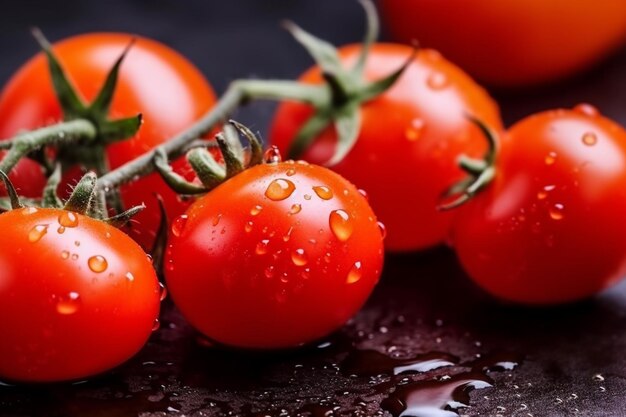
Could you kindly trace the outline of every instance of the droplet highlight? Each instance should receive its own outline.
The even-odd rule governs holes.
[[[313,186],[315,187],[311,187],[318,197],[324,200],[329,200],[333,198],[333,193],[331,189],[326,186]]]
[[[271,200],[276,201],[280,201],[285,199],[289,197],[293,193],[295,189],[295,185],[290,180],[284,179],[274,179],[268,186],[265,192],[265,196]]]
[[[80,295],[76,292],[70,292],[67,294],[59,297],[56,304],[56,310],[59,314],[64,315],[71,315],[77,312],[80,306]]]
[[[354,225],[350,215],[345,210],[339,209],[331,212],[329,216],[329,225],[332,232],[339,241],[344,242],[348,240],[352,234],[354,230]]]
[[[293,263],[297,266],[303,266],[307,264],[308,263],[308,259],[304,250],[304,249],[299,248],[292,252],[291,258]]]
[[[95,255],[97,256],[93,256],[88,259],[88,265],[90,269],[94,272],[99,273],[103,272],[107,269],[108,265],[106,258],[100,255]]]
[[[76,213],[69,211],[64,211],[59,215],[58,220],[59,224],[63,227],[69,228],[73,228],[78,226],[79,223],[78,216]]]
[[[347,277],[346,282],[349,284],[353,284],[357,282],[361,279],[362,275],[362,265],[360,261],[356,261],[353,265],[350,270]]]
[[[38,241],[47,233],[48,225],[35,225],[30,231],[28,237],[29,242],[34,243]]]

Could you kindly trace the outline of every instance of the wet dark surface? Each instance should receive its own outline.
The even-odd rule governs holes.
[[[256,416],[361,416],[398,415],[408,407],[415,414],[438,417],[455,408],[461,415],[554,416],[626,416],[626,334],[626,283],[588,302],[552,309],[522,309],[499,304],[475,288],[460,271],[451,252],[441,249],[421,254],[388,257],[382,282],[364,310],[336,336],[313,347],[297,351],[268,354],[232,352],[197,342],[197,336],[170,305],[166,305],[161,326],[144,350],[126,365],[104,377],[75,385],[28,387],[0,387],[0,416],[159,416],[166,415],[213,416],[227,415]],[[0,18],[0,49],[3,55],[0,78],[3,83],[17,67],[37,50],[26,29],[33,24],[40,25],[53,40],[85,31],[110,30],[132,32],[156,38],[176,48],[198,65],[220,93],[232,79],[244,77],[294,77],[309,65],[311,61],[277,24],[286,17],[338,44],[359,40],[363,27],[361,11],[354,1],[319,2],[288,0],[240,0],[232,2],[158,0],[90,2],[76,0],[44,1],[27,0],[4,5]],[[609,116],[626,125],[626,49],[591,72],[553,86],[514,92],[492,92],[499,99],[507,125],[533,112],[590,101]],[[271,118],[273,104],[256,104],[239,113],[238,118],[263,133]]]

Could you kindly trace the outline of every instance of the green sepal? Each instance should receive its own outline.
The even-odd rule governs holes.
[[[250,150],[249,155],[249,159],[247,163],[248,167],[252,166],[257,165],[263,162],[263,147],[261,142],[257,136],[246,126],[232,119],[231,118],[228,122],[242,135],[245,137],[248,142]]]
[[[57,190],[62,178],[61,173],[61,165],[56,163],[54,170],[50,176],[43,191],[42,207],[53,208],[59,208],[63,207],[63,203],[57,194]]]
[[[165,152],[161,148],[157,148],[153,161],[156,170],[171,189],[180,194],[192,195],[199,194],[206,192],[205,188],[189,182],[183,177],[175,172],[168,163],[167,156]]]
[[[194,148],[187,155],[187,160],[193,169],[199,179],[205,188],[205,192],[215,187],[221,183],[226,179],[226,171],[205,148]]]
[[[359,95],[362,102],[370,101],[383,93],[393,86],[407,68],[414,60],[418,51],[415,47],[412,52],[398,69],[387,76],[373,82],[368,83],[360,90]]]
[[[106,79],[98,94],[98,95],[90,105],[89,108],[94,114],[107,114],[109,110],[114,94],[116,86],[120,67],[128,52],[135,42],[136,38],[132,38],[107,75]]]
[[[106,144],[121,141],[133,137],[139,130],[143,122],[142,114],[138,114],[138,115],[111,121],[104,121],[99,126],[99,135],[102,141]]]
[[[87,214],[90,210],[94,196],[95,188],[97,180],[97,175],[93,172],[87,172],[81,179],[75,187],[72,193],[63,208],[66,210],[82,214]]]
[[[366,32],[362,43],[362,47],[358,58],[352,70],[355,75],[362,78],[362,76],[365,65],[368,52],[372,44],[378,39],[380,28],[380,24],[377,12],[375,6],[371,0],[359,0],[359,2],[364,9],[366,17]]]
[[[226,178],[229,178],[244,170],[242,161],[236,153],[231,146],[231,144],[236,142],[233,141],[231,136],[222,133],[218,133],[215,137],[223,157],[226,169]],[[231,137],[231,140],[228,140],[227,137]],[[237,137],[237,143],[239,140]]]
[[[292,159],[298,159],[322,131],[327,128],[331,121],[331,112],[317,111],[307,120],[297,133],[288,150],[288,157]]]
[[[32,34],[41,47],[47,58],[53,86],[66,119],[71,119],[78,118],[85,114],[87,109],[82,100],[78,95],[75,89],[69,80],[53,51],[49,42],[39,28],[32,28]]]
[[[359,134],[361,125],[361,112],[358,105],[354,105],[345,109],[342,112],[335,115],[335,123],[334,123],[337,134],[337,141],[335,151],[331,159],[324,164],[328,166],[333,166],[342,160],[348,154],[355,144]]]
[[[20,199],[16,191],[14,186],[8,177],[6,173],[0,170],[0,178],[4,184],[7,191],[9,197],[10,207],[12,209],[18,209],[23,207],[20,201]]]
[[[117,228],[121,228],[127,225],[130,220],[137,214],[146,208],[145,204],[140,204],[142,205],[135,206],[125,211],[114,216],[103,219],[103,221]]]

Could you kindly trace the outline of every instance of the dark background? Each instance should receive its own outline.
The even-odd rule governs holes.
[[[465,359],[502,350],[511,351],[524,357],[520,367],[512,372],[494,373],[495,389],[472,392],[472,407],[463,412],[470,415],[626,415],[626,358],[626,300],[624,284],[590,301],[560,308],[529,310],[500,305],[475,288],[460,271],[452,254],[444,248],[422,254],[388,257],[382,284],[359,316],[332,339],[334,348],[265,355],[226,352],[197,346],[193,332],[169,305],[161,329],[137,358],[111,374],[77,386],[0,387],[0,416],[122,416],[178,414],[178,410],[194,416],[241,415],[295,415],[298,404],[319,404],[321,398],[330,397],[326,404],[339,407],[334,415],[353,415],[356,406],[367,416],[379,412],[381,397],[368,392],[368,379],[347,377],[333,367],[352,349],[336,340],[353,340],[357,346],[385,350],[398,345],[409,355],[435,349],[452,353]],[[168,0],[146,1],[21,1],[5,5],[0,12],[1,83],[38,50],[27,29],[36,24],[54,41],[75,34],[96,31],[122,31],[154,38],[181,52],[199,67],[220,93],[231,80],[244,77],[294,78],[312,63],[310,59],[278,24],[286,17],[336,44],[360,41],[364,27],[362,11],[356,1],[239,0],[235,1]],[[507,125],[535,111],[590,102],[608,116],[626,125],[626,50],[622,50],[592,71],[552,86],[516,91],[491,91],[500,102]],[[272,115],[273,104],[255,104],[241,114],[242,120],[263,133]],[[317,416],[322,408],[310,408],[309,415]],[[396,326],[399,314],[406,320]]]

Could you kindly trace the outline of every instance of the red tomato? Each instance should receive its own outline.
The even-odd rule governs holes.
[[[592,0],[529,0],[517,1],[485,0],[477,2],[464,0],[437,1],[433,0],[381,0],[381,5],[387,28],[394,39],[405,42],[417,39],[421,45],[438,49],[447,57],[479,79],[495,85],[516,86],[552,81],[585,70],[624,43],[626,36],[626,3],[622,0],[606,0],[599,2]]]
[[[454,244],[462,265],[473,280],[493,295],[509,301],[531,304],[549,304],[573,301],[590,296],[616,282],[626,271],[626,222],[620,221],[626,210],[626,132],[615,123],[597,114],[596,110],[587,105],[582,105],[573,110],[560,110],[544,112],[527,118],[514,125],[503,142],[502,150],[496,165],[497,173],[494,181],[462,208],[454,232]]]
[[[210,86],[199,71],[186,59],[168,47],[146,38],[138,38],[121,65],[117,87],[110,111],[111,118],[129,117],[139,113],[143,115],[144,122],[138,134],[132,139],[108,146],[107,153],[110,167],[115,168],[162,143],[201,117],[215,103],[215,96]],[[46,60],[41,53],[21,67],[5,87],[0,98],[0,138],[7,138],[24,129],[32,129],[60,121],[62,117],[59,105],[52,88]],[[132,36],[124,34],[94,33],[69,38],[55,45],[53,49],[72,82],[88,102],[94,99],[111,67],[128,44]],[[188,204],[181,202],[157,175],[153,174],[122,188],[122,198],[127,208],[146,202],[148,208],[136,216],[131,234],[144,248],[150,249],[159,223],[160,215],[153,193],[158,193],[163,197],[167,211],[173,218],[183,212]],[[14,177],[16,187],[26,187]],[[182,161],[176,166],[181,170]],[[60,191],[67,191],[65,185]]]
[[[482,155],[486,148],[485,141],[480,132],[466,117],[467,113],[484,120],[495,128],[500,128],[501,122],[497,105],[482,88],[472,81],[465,73],[432,50],[421,50],[398,81],[387,91],[362,107],[362,127],[356,144],[343,161],[331,168],[367,191],[373,208],[387,227],[386,249],[396,251],[405,251],[421,249],[441,243],[448,234],[454,214],[438,212],[436,208],[443,192],[464,175],[455,163],[458,155],[464,153],[475,156]],[[311,114],[311,108],[301,103],[285,102],[279,107],[271,128],[270,141],[282,149],[286,149],[300,128]],[[381,78],[398,69],[411,53],[411,48],[392,44],[375,44],[369,54],[365,71],[366,79],[373,80]],[[335,148],[336,134],[332,126],[321,134],[303,156],[305,160],[318,164],[328,161]],[[360,46],[349,46],[340,49],[341,61],[348,67],[354,62],[360,50]],[[303,82],[320,83],[319,68],[313,68],[301,77]]]
[[[165,261],[165,274],[170,293],[175,303],[191,324],[211,339],[230,345],[248,348],[281,348],[297,346],[323,337],[342,326],[364,303],[380,276],[383,260],[382,234],[374,214],[364,198],[353,185],[332,171],[306,163],[290,161],[253,167],[225,182],[194,203],[183,217],[174,222]]]
[[[56,209],[22,208],[0,215],[0,315],[0,332],[4,341],[0,345],[0,378],[12,381],[33,382],[47,382],[79,379],[97,374],[115,367],[133,356],[144,344],[150,335],[158,315],[160,300],[160,287],[151,263],[138,245],[124,233],[107,224],[72,212]]]
[[[21,196],[33,198],[40,198],[42,195],[42,191],[46,183],[46,179],[42,168],[34,161],[25,157],[13,168],[9,174],[9,178],[13,184],[16,184],[17,191]],[[0,196],[6,196],[7,194],[3,187],[0,187]],[[0,152],[0,161],[6,153],[7,152]]]

